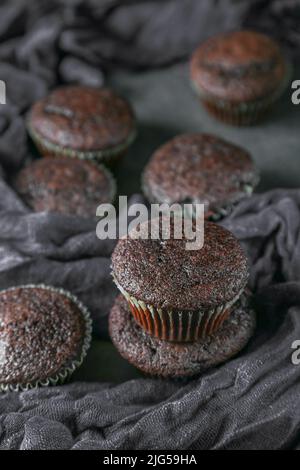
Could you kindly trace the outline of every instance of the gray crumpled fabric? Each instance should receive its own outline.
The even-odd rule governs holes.
[[[248,346],[238,357],[186,384],[147,378],[128,381],[119,385],[104,383],[73,383],[64,386],[0,395],[0,449],[13,449],[273,449],[300,448],[300,394],[299,367],[291,363],[292,343],[300,337],[300,190],[276,190],[265,194],[256,195],[239,205],[233,214],[223,222],[242,242],[248,254],[252,268],[250,282],[258,315],[257,331]],[[0,78],[7,82],[7,105],[0,108],[0,288],[32,282],[62,286],[77,295],[90,308],[94,321],[94,335],[107,338],[107,316],[116,292],[110,277],[110,255],[115,242],[100,242],[95,235],[95,220],[44,213],[33,213],[25,206],[12,189],[10,183],[14,174],[26,160],[32,158],[32,149],[25,132],[24,116],[30,104],[57,84],[73,81],[98,85],[103,83],[105,71],[116,63],[131,67],[160,66],[186,56],[198,41],[209,34],[244,24],[249,3],[253,7],[263,2],[217,2],[192,0],[158,1],[88,1],[75,0],[46,2],[40,1],[1,1],[0,12]],[[265,2],[265,18],[275,19],[280,7],[279,3]],[[297,7],[296,2],[291,2],[287,32],[295,31],[292,10]],[[293,32],[287,42],[297,44],[299,36]],[[136,195],[132,200],[141,202],[142,196]]]

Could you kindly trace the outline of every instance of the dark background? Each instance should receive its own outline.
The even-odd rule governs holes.
[[[299,310],[300,306],[300,174],[299,107],[292,105],[289,89],[262,125],[240,129],[223,125],[210,118],[199,105],[190,87],[187,60],[199,42],[214,33],[248,26],[267,32],[277,38],[295,66],[294,77],[300,79],[300,1],[192,0],[145,1],[84,0],[44,1],[6,0],[0,4],[0,79],[6,80],[8,103],[0,109],[0,289],[26,283],[46,283],[66,288],[78,296],[90,308],[94,321],[94,343],[87,360],[69,385],[36,391],[0,395],[0,448],[95,448],[99,449],[172,448],[282,448],[299,447],[300,411],[299,369],[290,363],[291,342],[300,338]],[[57,214],[31,213],[10,187],[9,180],[22,165],[38,155],[26,135],[24,117],[31,104],[59,84],[75,83],[98,85],[112,85],[132,102],[138,119],[138,138],[115,172],[120,194],[140,193],[140,172],[155,148],[177,133],[193,131],[212,132],[240,144],[250,151],[261,172],[260,194],[241,204],[224,223],[243,243],[251,263],[251,287],[255,292],[259,319],[257,332],[249,346],[239,357],[187,384],[144,378],[121,358],[107,340],[107,316],[116,292],[110,277],[110,255],[114,243],[104,245],[95,238],[95,221]],[[264,193],[273,187],[282,189]]]

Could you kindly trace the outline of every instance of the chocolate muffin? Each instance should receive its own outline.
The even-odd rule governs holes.
[[[106,88],[95,88],[84,86],[67,86],[56,89],[48,96],[40,100],[34,104],[28,116],[27,125],[29,133],[43,154],[47,156],[68,156],[101,161],[107,161],[122,154],[134,139],[136,133],[135,118],[131,107],[128,102],[113,91]]]
[[[257,170],[249,153],[245,150],[216,136],[205,134],[184,134],[174,138],[156,150],[145,169],[143,173],[142,184],[144,194],[151,203],[200,203],[204,204],[206,217],[215,220],[228,214],[236,203],[251,194],[259,179]]]
[[[172,343],[155,338],[149,335],[135,323],[127,304],[123,296],[118,296],[109,316],[109,327],[110,335],[115,346],[121,355],[132,364],[146,374],[168,378],[179,378],[195,376],[209,368],[217,365],[227,360],[238,353],[247,343],[255,330],[255,313],[250,307],[246,296],[242,295],[237,303],[233,312],[223,324],[215,333],[196,342],[188,343]]]
[[[86,217],[95,216],[98,205],[102,203],[112,203],[116,193],[116,188],[114,180],[110,172],[105,168],[90,161],[75,159],[64,158],[52,159],[38,159],[21,170],[14,181],[14,186],[16,190],[27,205],[37,212],[41,211],[58,212],[65,214],[71,214]]]
[[[236,125],[247,125],[255,123],[282,93],[287,86],[291,73],[291,66],[284,57],[277,43],[266,35],[252,31],[236,31],[215,36],[209,39],[199,46],[192,56],[190,66],[192,83],[201,100],[208,111],[221,120]]]
[[[90,345],[91,335],[91,322],[89,314],[86,309],[74,296],[63,290],[41,285],[29,285],[13,288],[0,292],[0,391],[19,390],[59,383],[64,381],[82,362]]]
[[[186,249],[186,238],[176,239],[174,235],[174,223],[171,222],[170,238],[164,240],[161,236],[157,239],[133,239],[129,237],[120,239],[112,255],[112,267],[115,283],[128,302],[131,311],[137,323],[148,333],[163,340],[184,342],[206,337],[218,329],[228,316],[245,287],[248,279],[248,267],[246,257],[238,241],[230,232],[218,225],[211,222],[204,222],[204,244],[202,248],[193,250]],[[140,231],[149,226],[147,222],[139,226]]]

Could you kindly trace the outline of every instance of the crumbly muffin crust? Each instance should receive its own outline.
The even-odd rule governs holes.
[[[21,170],[14,181],[14,187],[27,205],[37,212],[41,211],[58,212],[66,214],[72,214],[85,217],[90,216],[95,216],[97,206],[102,203],[109,203],[113,201],[116,191],[115,182],[109,170],[92,162],[77,159],[61,158],[43,158],[33,162]]]
[[[175,202],[184,203],[201,203],[205,204],[206,211],[218,212],[223,208],[233,204],[245,197],[251,192],[258,182],[258,174],[250,154],[245,150],[216,136],[208,134],[184,134],[176,137],[157,149],[150,160],[143,174],[143,187],[146,197],[152,202],[160,203],[165,202],[170,204]]]
[[[126,292],[147,304],[166,309],[177,309],[185,311],[221,305],[233,299],[245,287],[248,277],[248,267],[246,257],[237,239],[228,231],[222,227],[212,222],[205,222],[204,229],[204,246],[197,250],[186,250],[186,239],[174,239],[171,232],[171,240],[150,240],[124,238],[119,241],[112,255],[112,265],[113,273],[118,283]]]
[[[287,65],[279,47],[273,39],[263,34],[252,31],[237,31],[218,35],[210,38],[198,47],[191,58],[191,79],[199,92],[210,95],[221,100],[227,100],[231,102],[244,102],[253,101],[272,94],[283,83],[287,70]]]
[[[87,320],[87,315],[80,303],[68,293],[60,290],[43,286],[22,286],[0,292],[0,385],[2,389],[6,386],[12,387],[35,386],[59,375],[65,376],[73,368],[76,361],[80,362],[90,339],[90,326]]]
[[[29,129],[40,141],[82,152],[103,151],[117,147],[127,142],[135,129],[135,118],[131,107],[127,101],[108,88],[95,88],[84,86],[68,86],[55,89],[51,94],[35,103],[29,113],[28,124]]]

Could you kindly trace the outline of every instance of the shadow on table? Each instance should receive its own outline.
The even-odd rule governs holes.
[[[74,374],[71,381],[106,382],[121,383],[131,379],[139,378],[142,376],[138,371],[119,355],[113,344],[107,341],[100,341],[94,340],[86,358],[81,367]]]
[[[141,191],[141,177],[143,169],[154,151],[160,146],[180,132],[176,129],[163,127],[159,127],[150,123],[142,123],[138,125],[138,133],[136,139],[124,157],[113,169],[113,171],[117,180],[118,190],[118,194],[126,195],[130,195]]]

